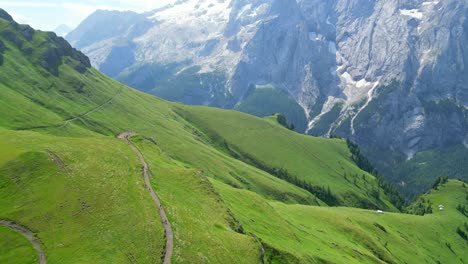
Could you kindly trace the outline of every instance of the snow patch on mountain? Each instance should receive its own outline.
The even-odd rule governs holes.
[[[436,0],[438,1],[430,1],[424,2],[423,1],[422,6],[427,6],[436,5],[440,3],[440,1]]]
[[[187,62],[193,65],[198,65],[202,67],[200,73],[214,71],[220,68],[225,69],[230,69],[239,61],[240,55],[238,51],[242,49],[245,44],[245,40],[228,39],[223,36],[230,18],[231,10],[231,1],[209,0],[189,0],[185,1],[179,1],[162,9],[147,13],[149,19],[150,19],[156,24],[152,29],[142,36],[133,40],[139,45],[136,54],[136,58],[139,63],[152,63],[157,62],[163,64],[167,64],[175,62]],[[251,14],[251,5],[245,5],[239,15]],[[238,50],[230,49],[229,45],[236,45],[240,47]],[[240,30],[247,31],[252,29],[247,25]]]
[[[347,98],[347,101],[349,105],[356,103],[369,96],[369,91],[377,86],[380,82],[370,82],[363,79],[356,81],[353,78],[348,72],[345,72],[341,74],[340,73],[339,77],[341,81],[340,85],[344,92]]]
[[[227,21],[229,17],[230,11],[229,5],[231,1],[203,0],[188,0],[190,1],[177,2],[170,7],[160,10],[156,10],[154,14],[150,15],[149,18],[158,21],[162,21],[174,24],[189,24],[194,22],[198,24],[209,21]]]
[[[407,16],[418,19],[422,19],[423,17],[423,13],[418,9],[410,9],[412,10],[405,9],[401,9],[400,12],[401,15],[406,16]]]

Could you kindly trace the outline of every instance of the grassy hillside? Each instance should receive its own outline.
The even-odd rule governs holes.
[[[4,226],[0,226],[0,263],[10,264],[15,263],[22,263],[26,264],[37,263],[37,256],[35,251],[32,246],[27,239],[20,234]]]
[[[204,190],[209,183],[200,181],[198,171],[232,185],[252,189],[266,197],[292,203],[319,204],[312,194],[300,188],[282,181],[265,172],[236,160],[220,152],[204,141],[202,133],[197,131],[171,110],[172,105],[153,97],[130,89],[89,68],[83,74],[73,68],[74,60],[67,55],[63,56],[57,74],[51,74],[46,68],[40,67],[13,42],[0,38],[7,48],[3,53],[1,100],[0,108],[2,112],[0,142],[2,167],[1,212],[0,218],[12,219],[36,231],[43,242],[49,262],[124,262],[128,261],[149,262],[159,259],[163,244],[161,225],[142,182],[137,158],[125,143],[114,137],[120,132],[134,130],[158,143],[176,163],[167,173],[175,173],[179,178],[168,177],[166,193],[161,193],[163,204],[169,203],[168,212],[176,233],[174,259],[184,263],[192,259],[214,262],[225,259],[252,261],[258,260],[258,245],[250,236],[237,233],[230,213],[226,206],[218,201],[219,196]],[[1,24],[23,42],[22,47],[32,44],[16,31],[20,26],[0,20]],[[48,33],[34,32],[31,41],[56,41]],[[188,185],[193,188],[185,198],[176,194],[186,194]],[[213,229],[213,235],[204,235],[207,228]],[[203,209],[207,216],[205,222],[201,220]],[[251,250],[250,257],[241,249]],[[172,186],[171,180],[181,179]],[[79,251],[81,258],[72,257]],[[220,210],[212,210],[217,204]],[[163,163],[170,167],[171,161]],[[233,250],[234,245],[240,250]]]
[[[468,206],[468,202],[465,198],[468,192],[459,181],[450,181],[438,190],[426,195],[425,199],[430,201],[436,206],[440,204],[445,206],[445,211],[436,211],[432,214],[420,216],[391,213],[378,214],[378,212],[352,208],[333,208],[298,205],[289,205],[282,203],[268,201],[251,192],[242,190],[235,190],[221,184],[214,184],[221,191],[223,199],[231,206],[233,211],[246,231],[254,233],[265,245],[266,249],[271,246],[284,252],[280,254],[272,250],[265,257],[279,262],[300,263],[434,263],[463,263],[468,256],[467,242],[456,233],[457,228],[462,228],[468,219],[455,208],[461,203]]]
[[[466,245],[458,234],[449,230],[463,225],[464,216],[452,210],[452,204],[465,203],[466,190],[457,182],[451,182],[432,194],[435,203],[445,202],[450,219],[436,214],[423,217],[389,213],[382,215],[360,209],[337,207],[330,208],[321,197],[328,197],[309,186],[322,187],[336,197],[340,204],[397,211],[382,191],[378,189],[375,178],[356,167],[344,140],[315,138],[298,134],[283,127],[271,119],[263,119],[237,112],[173,104],[129,88],[108,78],[90,67],[81,55],[52,34],[30,30],[9,20],[0,12],[0,42],[3,46],[0,72],[0,219],[12,220],[34,231],[42,243],[49,263],[154,263],[160,261],[164,246],[164,231],[154,204],[147,191],[141,173],[142,164],[130,147],[115,136],[127,130],[139,133],[132,140],[148,162],[152,187],[158,194],[174,231],[174,248],[173,263],[202,263],[321,262],[414,262],[444,260],[458,261],[466,257]],[[24,239],[6,229],[0,229],[0,244],[7,238],[11,247],[0,250],[0,259],[16,263],[26,263],[35,257],[32,247]],[[430,226],[430,232],[418,232],[421,226]],[[376,222],[387,230],[385,234],[378,235],[381,229]],[[436,234],[442,234],[443,241],[435,240]],[[451,252],[443,243],[450,243]]]
[[[343,139],[332,139],[316,138],[292,132],[278,124],[271,119],[263,120],[239,113],[209,108],[180,106],[179,113],[223,147],[227,147],[240,159],[269,168],[284,169],[290,177],[310,184],[314,186],[330,187],[333,193],[338,197],[339,203],[345,205],[372,208],[386,208],[394,210],[393,206],[388,201],[387,197],[381,192],[378,199],[370,194],[372,190],[380,191],[373,176],[357,168],[350,158],[351,155]]]
[[[158,260],[163,247],[163,232],[161,223],[153,220],[158,217],[142,182],[137,158],[124,142],[119,142],[111,138],[68,138],[43,135],[27,131],[18,132],[0,129],[2,159],[0,161],[0,219],[12,219],[33,230],[38,231],[49,261],[53,263],[100,262],[124,262],[130,258],[140,262],[152,262]]]

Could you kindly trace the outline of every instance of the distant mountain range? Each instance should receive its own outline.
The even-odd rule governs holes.
[[[171,100],[191,104],[233,108],[260,116],[266,116],[277,111],[283,113],[299,132],[325,136],[336,135],[350,138],[363,146],[365,152],[385,175],[403,186],[427,186],[437,176],[444,175],[467,179],[468,160],[468,37],[467,3],[463,0],[432,1],[416,0],[335,0],[331,1],[311,0],[250,0],[244,1],[186,0],[140,15],[132,12],[96,11],[66,37],[72,44],[89,56],[93,65],[108,75],[138,89]],[[407,193],[424,190],[420,187]]]
[[[70,32],[74,29],[64,24],[62,24],[58,26],[54,31],[58,36],[64,37]]]

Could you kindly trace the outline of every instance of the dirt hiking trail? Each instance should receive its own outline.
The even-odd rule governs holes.
[[[158,197],[151,185],[149,177],[149,169],[147,164],[140,150],[134,145],[130,139],[133,136],[138,135],[133,132],[126,132],[119,135],[118,138],[125,140],[128,144],[138,156],[143,167],[143,171],[142,172],[146,186],[150,194],[153,201],[156,205],[158,209],[160,217],[164,227],[165,233],[165,244],[163,264],[170,264],[173,251],[173,231],[170,223]]]
[[[26,227],[16,223],[13,221],[6,220],[0,219],[0,225],[2,225],[11,229],[19,233],[29,240],[27,241],[29,241],[33,246],[37,253],[39,261],[40,264],[45,264],[47,263],[45,254],[42,248],[42,244],[40,240],[36,235],[34,235],[36,234]]]

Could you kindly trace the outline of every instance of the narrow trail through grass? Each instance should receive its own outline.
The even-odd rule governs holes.
[[[0,225],[2,225],[11,229],[19,233],[29,240],[28,241],[32,244],[38,255],[39,263],[41,264],[45,264],[47,263],[45,254],[42,248],[41,244],[42,244],[40,240],[35,235],[31,230],[24,226],[18,224],[12,221],[0,219]]]
[[[64,120],[62,124],[50,125],[45,125],[30,127],[26,127],[16,128],[16,130],[26,130],[41,129],[45,129],[55,127],[63,128],[67,126],[69,123],[77,120],[102,109],[106,106],[110,104],[123,92],[121,88],[117,93],[105,102],[83,113]]]
[[[95,112],[100,110],[109,104],[111,104],[115,99],[118,96],[122,93],[122,89],[118,91],[114,96],[104,103],[92,109],[91,109],[84,113],[71,118],[64,121],[64,124],[60,127],[64,127],[66,126],[71,122]]]
[[[142,164],[143,168],[142,173],[144,177],[145,184],[154,202],[158,208],[159,214],[164,227],[165,233],[165,240],[166,240],[163,260],[163,264],[170,264],[174,246],[173,241],[173,236],[174,238],[172,227],[157,195],[153,189],[150,182],[149,175],[149,169],[147,164],[140,150],[134,145],[130,139],[133,136],[138,135],[133,132],[126,132],[119,135],[118,138],[125,140],[138,156]]]

